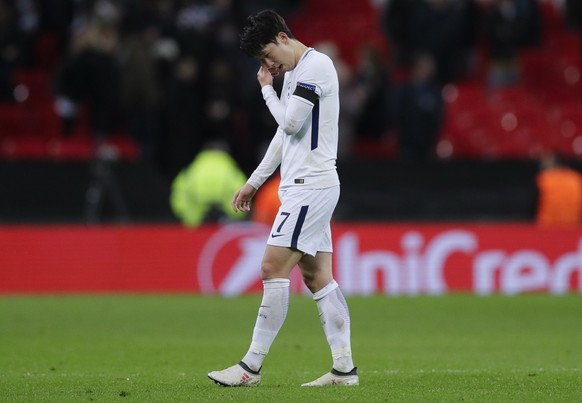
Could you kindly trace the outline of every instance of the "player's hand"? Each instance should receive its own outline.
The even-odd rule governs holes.
[[[250,202],[258,190],[246,183],[242,188],[235,192],[233,199],[232,204],[233,211],[238,212],[246,212],[250,211]]]
[[[265,67],[261,66],[257,74],[257,79],[261,86],[262,87],[273,84],[273,76],[271,72]]]

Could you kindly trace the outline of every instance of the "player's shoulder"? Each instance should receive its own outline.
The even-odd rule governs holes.
[[[305,61],[310,63],[319,64],[326,64],[334,66],[333,65],[333,63],[330,57],[324,53],[320,52],[313,48],[311,48],[306,52],[308,52],[305,56]]]
[[[309,75],[314,75],[318,77],[323,77],[327,80],[331,76],[335,75],[336,73],[334,65],[330,57],[325,54],[318,51],[312,48],[310,48],[300,64],[300,75],[306,74]]]

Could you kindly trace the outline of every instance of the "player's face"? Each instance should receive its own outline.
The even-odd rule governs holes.
[[[275,77],[284,72],[292,70],[295,67],[294,56],[292,49],[289,45],[289,38],[283,34],[277,37],[277,43],[270,43],[265,46],[263,50],[263,55],[261,59],[261,65],[270,72],[273,77]]]

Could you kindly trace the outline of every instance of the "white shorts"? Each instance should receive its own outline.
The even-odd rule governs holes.
[[[279,190],[280,207],[268,238],[267,244],[276,246],[289,247],[313,256],[318,252],[333,252],[330,223],[333,212],[339,199],[340,185],[328,188],[312,190],[299,189]]]

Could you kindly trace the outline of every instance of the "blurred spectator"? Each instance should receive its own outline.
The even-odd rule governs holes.
[[[56,80],[57,99],[56,104],[57,112],[67,122],[75,119],[78,106],[83,103],[88,107],[90,130],[97,144],[104,140],[118,127],[120,120],[120,99],[121,69],[117,58],[118,44],[118,30],[113,26],[97,22],[89,25],[86,30],[75,37],[71,53],[59,69]],[[70,134],[70,126],[65,126],[65,135]]]
[[[539,195],[536,219],[538,223],[545,225],[568,224],[579,224],[582,220],[582,174],[574,169],[568,167],[560,157],[554,154],[543,156],[540,162],[540,172],[537,177],[537,183]]]
[[[238,99],[237,83],[232,66],[228,62],[225,58],[215,58],[209,66],[209,73],[204,83],[204,87],[203,91],[205,96],[203,108],[205,116],[204,119],[205,124],[204,133],[207,138],[213,137],[218,137],[227,141],[231,147],[235,144],[233,136],[235,131],[234,129],[236,108]]]
[[[150,160],[157,160],[159,156],[159,151],[161,132],[161,112],[163,99],[164,83],[159,70],[159,65],[164,60],[171,61],[178,56],[179,51],[176,44],[170,40],[159,37],[159,32],[155,26],[150,26],[127,37],[123,44],[122,97],[124,112],[128,120],[128,126],[129,134],[136,139],[139,144],[142,158]]]
[[[445,84],[458,80],[466,69],[469,52],[474,44],[470,41],[475,38],[472,30],[475,25],[475,9],[472,1],[450,0],[423,0],[415,8],[408,26],[411,50],[411,54],[425,53],[431,55],[435,61],[436,77],[440,84]]]
[[[388,69],[381,54],[378,49],[372,46],[364,46],[359,50],[357,64],[354,73],[354,87],[351,91],[358,104],[356,109],[355,126],[356,135],[360,138],[377,139],[381,138],[392,124],[391,102],[392,90]]]
[[[501,86],[516,85],[520,80],[519,50],[522,46],[536,44],[541,41],[541,24],[539,20],[539,12],[536,2],[528,0],[495,0],[485,15],[485,33],[488,49],[488,84],[490,88],[496,88]]]
[[[18,13],[18,28],[19,34],[18,38],[19,46],[19,64],[22,66],[30,67],[34,65],[36,56],[35,51],[37,37],[40,27],[40,18],[36,2],[33,0],[19,0],[15,2]]]
[[[54,38],[54,43],[52,48],[43,50],[47,52],[48,60],[51,64],[50,67],[54,67],[53,65],[66,52],[70,42],[71,36],[71,26],[74,16],[76,5],[79,1],[69,0],[45,0],[36,2],[39,11],[41,35],[46,34]],[[46,62],[47,60],[36,60],[39,62]]]
[[[16,1],[4,0],[0,0],[0,101],[10,101],[14,100],[13,92],[15,85],[13,77],[13,73],[15,69],[32,67],[36,61],[35,47],[38,34],[40,27],[40,18],[36,2],[32,0],[22,0]]]
[[[18,37],[17,15],[17,11],[12,3],[6,0],[0,0],[0,101],[14,100],[13,93],[14,88],[13,75],[13,71],[17,64],[19,56]]]
[[[387,0],[384,5],[381,16],[381,26],[391,48],[393,57],[399,66],[408,66],[411,60],[413,49],[412,33],[411,26],[415,11],[423,0]]]
[[[415,57],[412,67],[410,78],[398,91],[396,105],[397,126],[399,153],[402,158],[420,161],[425,161],[431,158],[442,127],[444,112],[440,86],[436,83],[436,70],[434,58],[427,54],[421,54]]]
[[[270,226],[273,224],[279,210],[280,202],[278,194],[280,181],[280,175],[278,171],[260,188],[254,198],[253,205],[251,210],[252,220]]]
[[[222,222],[226,220],[238,220],[244,218],[243,214],[235,213],[231,206],[233,194],[246,183],[247,179],[229,153],[226,143],[221,141],[214,141],[207,144],[204,150],[199,153],[188,167],[183,170],[175,179],[172,185],[170,200],[171,208],[184,225],[195,227],[205,222]]]
[[[582,2],[579,0],[565,0],[565,8],[566,20],[569,26],[578,30],[582,30]]]
[[[166,175],[174,177],[191,162],[194,157],[201,151],[205,138],[202,129],[203,114],[201,111],[203,102],[200,88],[199,61],[193,57],[187,56],[179,59],[173,69],[167,86],[163,128],[165,134],[162,140],[162,167]]]
[[[491,9],[487,12],[485,26],[486,36],[488,43],[488,85],[492,88],[509,85],[513,85],[518,83],[520,74],[518,52],[523,29],[522,23],[518,17],[517,8],[514,0],[495,0],[494,4]]]
[[[540,2],[537,0],[515,0],[519,16],[524,20],[524,33],[520,44],[525,47],[528,46],[538,46],[542,44],[543,38],[543,22],[542,13],[540,7]]]
[[[216,48],[223,38],[219,33],[221,26],[228,26],[231,22],[230,4],[229,0],[215,0],[211,1],[191,0],[182,0],[179,4],[176,13],[176,32],[180,47],[185,54],[195,56],[200,59],[207,58],[211,58],[217,53],[221,53],[222,48]]]
[[[146,30],[156,30],[158,38],[172,38],[176,36],[175,17],[176,0],[123,0],[124,10],[121,23],[124,35],[129,35]]]

